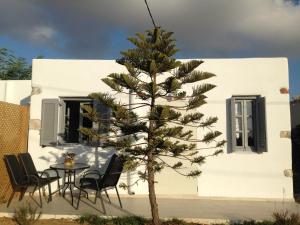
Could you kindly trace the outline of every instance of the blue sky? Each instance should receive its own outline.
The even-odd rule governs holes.
[[[181,51],[177,56],[181,58],[223,58],[246,57],[285,57],[289,58],[290,88],[291,96],[300,94],[300,29],[298,28],[300,19],[300,9],[299,0],[178,0],[148,0],[157,24],[166,29],[173,31]],[[4,47],[13,51],[15,55],[23,57],[29,61],[38,55],[42,55],[47,58],[113,59],[119,57],[119,52],[126,49],[130,46],[126,38],[152,27],[152,25],[143,0],[62,0],[0,0],[0,48]]]

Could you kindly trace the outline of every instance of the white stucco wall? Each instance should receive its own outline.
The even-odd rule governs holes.
[[[42,99],[48,98],[71,97],[84,97],[93,92],[100,92],[111,91],[110,88],[102,83],[101,79],[113,72],[126,72],[126,70],[121,66],[117,64],[112,60],[56,60],[39,59],[33,60],[32,83],[33,90],[37,90],[37,94],[33,94],[31,98],[30,118],[37,126],[41,118],[41,113]],[[76,153],[76,157],[77,161],[86,162],[94,167],[99,158],[100,165],[104,164],[112,152],[105,152],[100,149],[98,153],[94,148],[78,145],[73,145],[54,147],[40,147],[40,133],[39,129],[29,129],[29,135],[28,148],[34,160],[40,163],[36,166],[40,169],[50,168],[48,167],[52,164],[62,162],[62,154],[68,151]],[[128,104],[128,94],[114,96],[123,102]],[[123,173],[122,180],[126,181],[126,174]],[[126,193],[122,189],[120,193]]]
[[[31,85],[31,80],[0,80],[0,101],[2,101],[15,104],[25,105],[30,103]]]
[[[260,154],[249,152],[239,152],[227,153],[226,148],[224,154],[209,159],[202,169],[203,173],[198,180],[198,184],[199,196],[245,197],[254,198],[284,198],[289,199],[293,198],[292,182],[292,178],[284,176],[284,169],[291,169],[291,140],[287,138],[280,138],[280,131],[290,131],[290,123],[289,94],[280,94],[280,88],[284,87],[289,88],[288,75],[288,63],[286,58],[277,58],[269,59],[264,58],[260,59],[237,59],[205,60],[202,69],[216,74],[218,76],[210,80],[218,86],[208,94],[208,104],[199,110],[219,118],[216,128],[224,134],[223,138],[227,138],[227,133],[226,106],[225,101],[233,95],[260,95],[266,98],[267,140],[268,152]]]
[[[187,179],[171,171],[165,171],[158,175],[157,194],[207,196],[212,197],[263,198],[292,198],[292,179],[283,175],[283,170],[291,168],[291,146],[290,139],[279,138],[280,131],[290,131],[289,97],[278,92],[281,87],[288,87],[288,73],[287,60],[283,58],[274,58],[272,59],[207,59],[198,69],[216,74],[218,76],[207,81],[218,86],[208,94],[208,104],[199,110],[210,116],[216,116],[220,119],[215,128],[223,133],[223,139],[227,138],[226,123],[226,100],[233,95],[261,95],[266,97],[268,152],[262,154],[234,152],[229,154],[226,149],[222,155],[209,159],[202,169],[203,173],[197,180]],[[41,117],[41,102],[43,98],[54,98],[70,96],[86,96],[92,92],[111,90],[99,80],[112,72],[125,72],[125,68],[110,60],[56,60],[38,59],[33,61],[32,87],[41,91],[31,97],[31,120],[39,121]],[[48,147],[42,148],[39,144],[39,129],[31,129],[29,133],[29,150],[35,161],[39,162],[39,169],[47,168],[51,164],[61,160],[61,154],[70,149],[78,154],[78,159],[94,163],[96,155],[93,149],[87,151],[86,147],[78,146],[58,148]],[[141,183],[133,188],[136,194],[147,194],[147,183]],[[121,97],[123,102],[128,102],[128,96],[124,95],[115,97]],[[99,155],[105,157],[105,153],[100,151]],[[121,178],[126,181],[126,174]]]

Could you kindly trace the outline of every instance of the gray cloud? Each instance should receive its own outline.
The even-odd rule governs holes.
[[[159,25],[174,32],[180,49],[186,58],[190,55],[202,57],[263,56],[277,56],[300,57],[300,31],[299,27],[300,15],[300,6],[288,0],[196,0],[148,0],[155,19]],[[143,0],[21,0],[0,0],[0,35],[5,35],[15,39],[57,50],[72,58],[104,58],[108,56],[118,56],[116,52],[124,49],[123,35],[127,36],[151,28],[152,24],[146,10]]]

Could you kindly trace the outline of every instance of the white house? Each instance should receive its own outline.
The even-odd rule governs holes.
[[[199,70],[211,72],[218,75],[207,81],[218,86],[208,93],[208,104],[198,109],[206,115],[219,117],[216,129],[223,133],[223,139],[228,140],[223,153],[208,160],[202,167],[202,175],[197,179],[188,179],[177,174],[171,170],[165,170],[157,176],[158,183],[156,187],[158,195],[201,197],[211,197],[293,199],[293,189],[291,173],[292,164],[291,151],[291,141],[288,137],[291,127],[290,120],[289,95],[281,92],[282,88],[288,88],[288,63],[286,58],[252,58],[248,59],[205,59]],[[76,152],[78,161],[85,161],[96,165],[104,163],[110,153],[100,150],[96,151],[84,144],[84,140],[77,131],[78,126],[89,122],[80,117],[80,104],[92,104],[86,97],[90,92],[111,91],[100,79],[113,72],[126,72],[125,68],[111,60],[61,60],[33,59],[32,90],[30,105],[30,125],[28,147],[29,151],[38,165],[39,169],[47,168],[52,164],[60,161],[64,152],[69,151]],[[147,183],[140,182],[138,186],[133,186],[131,191],[138,195],[147,194]],[[122,176],[123,181],[136,179],[136,173]],[[128,95],[123,94],[115,97],[128,104]],[[195,135],[201,135],[201,129],[195,131]]]
[[[29,80],[0,80],[0,101],[11,103],[15,104],[24,105],[28,104],[30,102],[31,88],[31,81]]]

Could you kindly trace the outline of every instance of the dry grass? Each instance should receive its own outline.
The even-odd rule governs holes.
[[[80,225],[77,222],[69,219],[40,219],[34,224],[37,225]],[[2,217],[0,217],[0,224],[3,225],[18,225],[16,221],[12,218]]]

